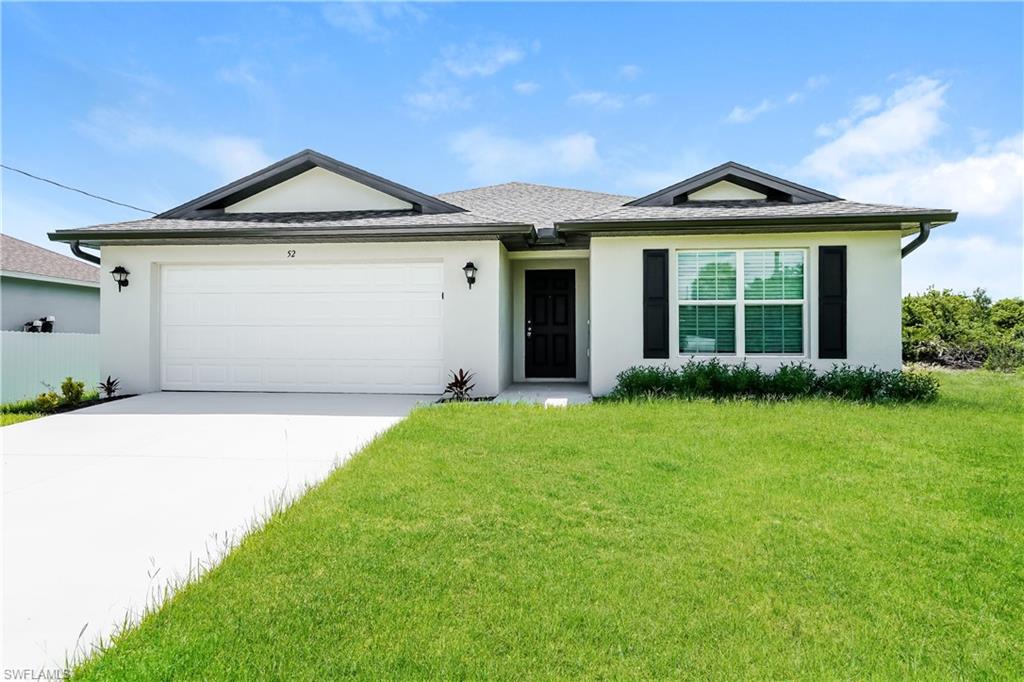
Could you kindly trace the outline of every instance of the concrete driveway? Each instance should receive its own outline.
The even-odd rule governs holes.
[[[154,393],[0,429],[3,475],[3,670],[63,668],[65,652],[109,634],[127,613],[137,613],[169,580],[186,575],[191,565],[217,553],[226,538],[236,536],[278,496],[299,494],[307,483],[317,482],[381,431],[401,420],[424,396],[220,393]]]

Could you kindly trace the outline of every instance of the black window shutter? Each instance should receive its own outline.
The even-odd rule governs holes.
[[[819,250],[818,265],[819,272],[818,283],[818,317],[819,329],[818,337],[819,359],[845,359],[847,355],[847,275],[846,246],[820,246]]]
[[[643,358],[669,358],[669,250],[643,250]]]

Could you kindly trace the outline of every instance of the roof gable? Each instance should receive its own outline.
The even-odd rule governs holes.
[[[839,197],[791,182],[734,162],[728,162],[721,165],[626,204],[630,206],[669,206],[707,200],[751,200],[749,193],[763,196],[764,200],[796,204],[817,202],[840,201]],[[737,190],[731,193],[737,196],[724,198],[704,191],[716,186],[720,190],[722,182],[748,191],[748,196],[744,197]]]
[[[335,198],[335,206],[342,206],[346,198],[359,200],[342,208],[325,208],[321,210],[392,210],[404,208],[425,214],[463,212],[462,208],[404,186],[314,151],[307,149],[256,172],[161,214],[157,218],[179,218],[202,217],[230,212],[260,212],[268,207],[273,209],[266,212],[309,212],[309,201],[300,201],[300,197],[310,200],[308,185],[330,186],[331,180],[324,181],[324,174],[318,172],[309,177],[308,172],[317,169],[334,174],[350,182],[344,185],[349,192],[343,192]],[[288,182],[305,175],[305,181]],[[287,208],[289,201],[295,201],[294,208]],[[327,206],[322,198],[316,200]]]
[[[225,213],[292,213],[388,210],[412,210],[414,204],[320,167],[314,167],[298,175],[271,186],[263,191],[224,207]]]

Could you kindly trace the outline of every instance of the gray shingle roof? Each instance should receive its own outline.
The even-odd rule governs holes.
[[[579,220],[566,222],[598,223],[613,222],[738,220],[775,219],[793,218],[797,219],[892,216],[896,218],[903,216],[911,217],[929,214],[950,213],[949,220],[955,219],[955,214],[942,209],[917,208],[878,204],[870,204],[839,200],[796,204],[785,202],[747,201],[695,201],[672,206],[623,206]]]
[[[665,206],[624,205],[634,199],[628,196],[515,182],[439,194],[439,199],[466,211],[425,214],[413,210],[298,213],[214,213],[172,218],[164,217],[57,231],[52,237],[57,240],[70,240],[150,238],[170,241],[178,234],[198,238],[269,239],[303,233],[311,238],[370,239],[411,238],[421,235],[456,236],[460,234],[525,234],[532,225],[540,238],[555,236],[555,226],[566,233],[588,233],[588,226],[639,226],[658,223],[668,226],[698,221],[719,228],[730,222],[764,221],[766,227],[793,221],[793,225],[811,223],[819,218],[824,222],[853,222],[860,216],[867,222],[909,222],[921,219],[939,223],[955,220],[957,215],[950,211],[853,202],[838,200],[791,203],[784,201],[697,201]]]
[[[553,231],[554,223],[598,214],[620,207],[634,197],[518,182],[511,182],[502,184],[441,194],[439,198],[467,209],[474,213],[489,216],[496,219],[533,224],[542,237]]]
[[[353,212],[228,214],[197,218],[155,218],[109,224],[102,224],[68,230],[58,230],[57,234],[68,232],[81,233],[112,231],[125,232],[137,232],[170,230],[189,231],[230,230],[271,228],[292,229],[337,229],[341,231],[348,228],[379,227],[410,228],[439,226],[504,225],[508,223],[470,212],[435,214],[422,214],[411,211],[351,211]]]
[[[72,257],[63,255],[6,235],[0,235],[0,270],[4,271],[94,283],[99,281],[99,268]]]

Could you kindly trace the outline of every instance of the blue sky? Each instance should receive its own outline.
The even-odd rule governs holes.
[[[958,209],[960,222],[936,231],[930,243],[905,262],[904,290],[917,291],[930,284],[968,290],[981,285],[997,296],[1021,295],[1023,167],[1022,4],[395,4],[3,4],[3,162],[138,206],[163,210],[307,146],[432,194],[512,179],[640,195],[730,159],[856,200]],[[140,215],[3,172],[3,231],[44,245],[46,230],[136,218]]]

